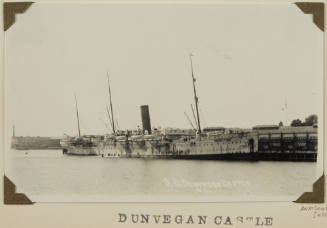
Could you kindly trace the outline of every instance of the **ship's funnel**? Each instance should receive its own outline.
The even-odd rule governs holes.
[[[144,134],[146,130],[147,131],[149,135],[150,133],[151,135],[151,124],[150,120],[149,109],[148,105],[143,105],[139,108],[141,108],[141,114],[143,130],[143,132]]]

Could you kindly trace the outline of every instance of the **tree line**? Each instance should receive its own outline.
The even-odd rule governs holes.
[[[316,114],[313,114],[311,115],[304,119],[306,120],[302,122],[303,121],[299,119],[295,119],[291,122],[291,126],[295,127],[302,126],[314,126],[312,125],[317,124],[317,120],[318,118]]]

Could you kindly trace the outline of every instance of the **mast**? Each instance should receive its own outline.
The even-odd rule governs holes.
[[[110,88],[109,75],[107,71],[108,86],[109,97],[110,105],[111,119],[113,134],[115,134],[115,125],[113,113],[112,101],[111,96],[111,90]]]
[[[195,82],[196,80],[194,76],[193,68],[192,57],[193,55],[191,54],[189,55],[191,68],[192,78],[193,85],[194,97],[196,109],[197,119],[198,134],[201,134],[201,130],[200,121],[198,105],[198,98],[196,92]]]
[[[196,128],[198,128],[198,125],[194,110],[193,106],[194,105],[190,104],[191,109],[194,121],[195,121]]]
[[[112,123],[111,116],[110,115],[108,106],[106,106],[106,109],[108,116],[111,127],[112,129]]]
[[[285,99],[285,119],[286,117],[285,122],[285,126],[287,126],[288,122],[288,109],[287,111],[288,106],[287,103],[287,99]]]
[[[75,96],[75,100],[76,112],[77,116],[78,130],[78,136],[80,137],[81,136],[80,131],[80,126],[79,115],[77,102],[76,93]]]

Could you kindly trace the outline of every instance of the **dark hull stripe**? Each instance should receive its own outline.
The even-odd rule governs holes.
[[[157,159],[171,159],[192,160],[218,160],[241,161],[297,161],[316,162],[316,154],[303,153],[301,154],[298,153],[294,154],[288,153],[290,154],[270,153],[236,153],[232,154],[215,154],[193,155],[155,155],[139,156],[135,155],[129,156],[123,156],[119,158],[134,158]]]

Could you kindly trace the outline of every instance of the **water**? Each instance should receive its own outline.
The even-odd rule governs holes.
[[[74,201],[95,202],[152,201],[156,202],[161,201],[207,201],[211,202],[224,201],[285,201],[296,200],[304,191],[312,191],[312,185],[316,179],[316,163],[294,162],[258,162],[214,161],[168,160],[125,159],[113,158],[87,157],[63,155],[60,150],[38,150],[20,151],[12,150],[6,157],[6,175],[17,185],[17,192],[24,192],[33,202],[70,202]]]

